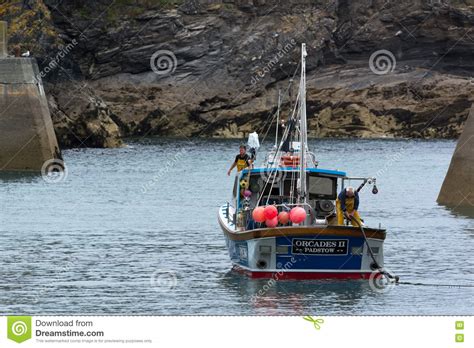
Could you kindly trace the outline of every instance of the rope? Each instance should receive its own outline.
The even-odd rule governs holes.
[[[378,271],[389,278],[393,282],[397,284],[417,286],[440,287],[448,287],[455,288],[453,287],[462,288],[474,288],[474,285],[466,284],[437,284],[433,283],[411,282],[399,282],[399,276],[393,275],[386,271],[381,267],[378,264],[376,260],[372,250],[368,243],[364,228],[362,226],[354,217],[351,217],[351,221],[355,221],[359,227],[364,237],[365,242],[368,248],[369,253]]]
[[[393,275],[383,269],[378,263],[370,246],[367,238],[364,229],[357,219],[355,219],[352,215],[351,217],[351,221],[355,221],[356,223],[359,227],[362,233],[370,255],[373,261],[375,268],[382,274],[388,277],[391,280],[396,282],[394,283],[399,283],[399,277],[395,275]]]
[[[447,287],[468,288],[474,288],[474,285],[466,284],[437,284],[433,283],[407,282],[398,282],[397,284],[409,285],[418,286],[422,286],[441,287]]]

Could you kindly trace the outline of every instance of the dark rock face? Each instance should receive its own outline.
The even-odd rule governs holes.
[[[57,137],[60,144],[66,148],[91,147],[118,147],[122,145],[120,137],[120,131],[117,125],[113,120],[113,116],[107,105],[99,98],[94,93],[87,85],[75,83],[68,83],[62,82],[59,88],[56,86],[49,86],[49,105]]]
[[[123,135],[152,135],[240,137],[253,130],[259,130],[274,110],[278,88],[284,91],[284,112],[291,110],[290,92],[295,93],[297,80],[289,84],[299,61],[299,45],[306,41],[308,49],[308,109],[311,134],[316,136],[403,137],[458,137],[474,96],[474,10],[469,1],[419,0],[384,1],[380,0],[351,1],[347,0],[290,0],[286,1],[244,0],[122,1],[115,3],[110,0],[85,1],[69,0],[44,0],[51,13],[52,23],[65,43],[77,42],[72,51],[61,61],[69,80],[85,79],[96,98],[102,100],[112,122],[116,124]],[[389,51],[382,60],[369,60],[373,53],[382,50]]]

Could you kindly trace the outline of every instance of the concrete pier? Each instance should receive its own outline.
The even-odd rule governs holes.
[[[36,61],[32,58],[11,58],[4,55],[0,59],[0,171],[40,171],[44,163],[51,159],[61,158],[60,152],[54,130],[45,94]],[[0,32],[0,41],[3,37],[5,41],[0,43],[0,55],[6,46],[5,34]],[[5,24],[0,24],[0,31],[5,28]]]
[[[438,203],[449,207],[474,210],[474,103],[471,107],[470,112],[465,124],[464,129],[459,139],[446,176],[437,200]]]
[[[3,21],[0,21],[0,59],[3,58],[5,58],[7,55],[7,23]]]

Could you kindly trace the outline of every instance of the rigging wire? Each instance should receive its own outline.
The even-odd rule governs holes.
[[[264,186],[258,199],[256,205],[259,206],[260,202],[263,197],[265,190],[269,182],[272,175],[273,171],[271,171],[270,175],[266,181]],[[289,119],[291,122],[295,116],[298,103],[296,102],[300,99],[300,94],[298,93],[296,101],[291,115]],[[273,188],[277,176],[276,174],[279,167],[275,167],[275,169],[270,189],[270,193]],[[274,163],[277,157],[280,152],[281,146],[281,142],[280,145],[276,150],[271,163]],[[290,127],[286,127],[283,134],[281,139],[285,139],[289,134]],[[263,142],[268,134],[271,127],[269,127],[262,141]],[[296,69],[293,75],[293,79],[296,74],[299,68],[299,63]],[[289,85],[285,91],[285,95],[291,86],[292,82],[290,82]],[[270,195],[267,198],[266,204],[268,204]],[[276,115],[276,112],[272,119],[273,120]]]
[[[270,180],[270,176],[266,181],[258,200],[256,205],[258,206],[260,202],[263,197],[265,190]],[[273,157],[272,162],[273,163],[280,153],[282,142],[281,142]],[[295,103],[295,107],[294,108],[291,116],[289,120],[292,121],[296,114],[296,110],[298,103]],[[282,139],[286,139],[286,137],[290,135],[289,134],[290,127],[287,127],[284,132]],[[270,188],[270,193],[273,188],[276,179],[276,175],[273,176],[272,184]],[[275,167],[275,175],[279,167]],[[298,93],[297,100],[299,100],[300,96]],[[266,203],[268,204],[269,196]],[[270,172],[273,173],[273,171]]]
[[[262,126],[258,131],[258,133],[260,133],[266,128],[268,123],[268,128],[261,142],[262,143],[264,142],[271,128],[271,126],[277,114],[277,110],[268,117]],[[302,62],[299,62],[286,88],[283,93],[283,97],[281,102],[282,106],[286,101],[287,96],[290,89],[292,87],[293,81],[300,67],[301,63]],[[270,118],[271,116],[271,118],[270,122],[268,122]]]

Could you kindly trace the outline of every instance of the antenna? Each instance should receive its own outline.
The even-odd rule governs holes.
[[[306,182],[306,151],[307,135],[306,112],[306,63],[305,65],[307,55],[305,43],[302,43],[301,50],[301,62],[302,64],[301,68],[300,91],[300,142],[301,140],[300,149],[300,203],[307,203]]]
[[[278,146],[278,135],[279,125],[280,111],[281,95],[281,91],[279,88],[278,93],[278,106],[277,110],[276,127],[275,144],[275,148],[279,147]]]

